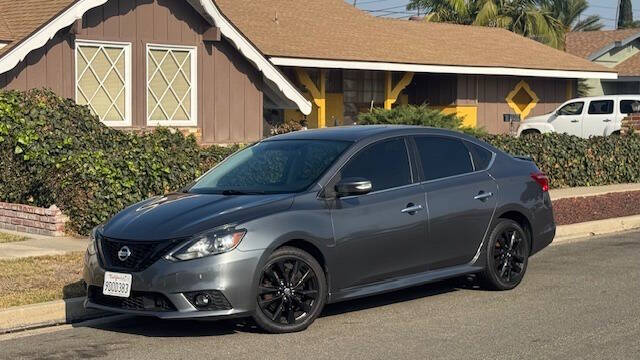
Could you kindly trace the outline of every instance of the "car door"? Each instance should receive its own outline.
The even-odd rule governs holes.
[[[454,137],[440,136],[416,136],[414,140],[424,181],[422,183],[427,200],[428,218],[427,256],[429,268],[436,269],[468,263],[473,259],[486,234],[496,208],[498,188],[496,183],[486,171],[493,159],[493,153],[482,147]]]
[[[338,290],[363,285],[406,274],[424,270],[424,243],[426,235],[426,203],[420,184],[413,181],[412,171],[406,139],[396,138],[388,140],[383,140],[366,147],[351,158],[330,183],[334,186],[340,179],[357,177],[371,180],[373,187],[372,192],[364,195],[337,198],[331,212],[336,245],[335,250],[336,257],[333,281]],[[416,211],[406,211],[411,207]]]
[[[573,101],[575,102],[570,102],[564,105],[555,112],[550,122],[554,128],[556,132],[570,134],[568,135],[582,136],[582,126],[584,109],[585,105],[584,101]]]
[[[614,99],[599,99],[597,100],[590,100],[588,107],[587,114],[583,119],[583,130],[582,137],[587,138],[593,136],[602,136],[606,135],[606,129],[610,127],[614,124],[615,117],[614,112]]]

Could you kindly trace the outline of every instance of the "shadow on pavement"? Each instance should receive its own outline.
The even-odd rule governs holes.
[[[107,331],[151,337],[198,337],[228,335],[240,332],[245,333],[264,333],[249,319],[215,320],[164,320],[148,317],[128,317],[117,321],[111,321],[95,324],[77,324],[76,327],[87,327]],[[477,289],[478,287],[472,277],[463,277],[387,293],[374,296],[327,305],[320,317],[328,317],[389,305],[452,292],[462,289]]]

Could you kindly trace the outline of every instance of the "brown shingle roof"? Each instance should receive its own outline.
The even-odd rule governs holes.
[[[66,8],[74,3],[77,0],[0,0],[0,34],[2,34],[2,23],[6,23],[4,25],[11,36],[10,40],[14,40],[8,46],[0,50],[0,55],[5,53],[14,46],[33,33]]]
[[[269,56],[323,59],[442,65],[474,66],[586,71],[608,71],[604,67],[552,48],[502,29],[378,18],[367,14],[340,0],[215,0],[226,17],[265,54]]]
[[[373,17],[347,4],[342,0],[214,0],[225,15],[264,53],[269,56],[295,57],[340,60],[352,60],[439,65],[476,66],[585,71],[608,71],[604,67],[551,48],[501,29],[387,19]],[[0,57],[78,0],[0,0],[0,10],[13,41],[0,51]]]
[[[617,65],[616,65],[614,69],[619,72],[619,76],[640,76],[640,53],[635,55],[634,55]]]
[[[567,34],[566,43],[566,51],[574,55],[587,58],[594,53],[618,41],[622,41],[634,35],[640,35],[640,29],[625,29],[623,30],[595,31],[583,32],[572,32]]]

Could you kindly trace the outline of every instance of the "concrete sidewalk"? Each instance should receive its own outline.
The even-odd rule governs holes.
[[[29,238],[29,240],[19,242],[5,243],[0,244],[0,260],[5,260],[37,256],[62,255],[72,252],[82,251],[86,250],[88,243],[87,238],[80,238],[66,237],[62,238],[20,233],[6,230],[1,230],[2,232],[24,236]]]
[[[584,187],[567,188],[557,189],[553,189],[549,191],[552,200],[556,200],[568,198],[584,197],[602,195],[612,193],[636,191],[640,191],[640,184],[617,184],[615,185]]]

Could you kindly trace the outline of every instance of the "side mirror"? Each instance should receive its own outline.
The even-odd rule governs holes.
[[[363,195],[368,193],[372,191],[373,187],[371,181],[361,178],[347,178],[342,180],[334,187],[338,197],[352,196],[357,195]]]

